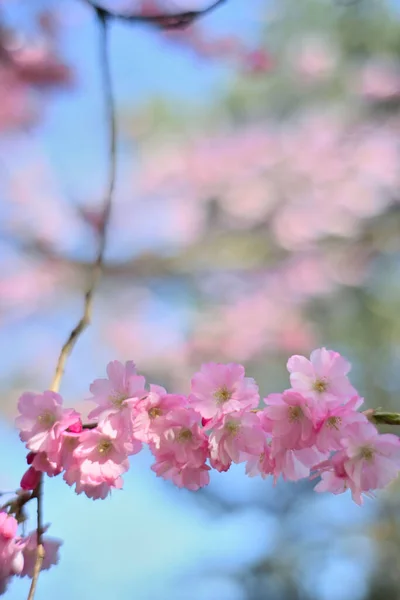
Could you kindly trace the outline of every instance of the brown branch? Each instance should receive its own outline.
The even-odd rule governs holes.
[[[105,100],[109,133],[109,169],[107,186],[104,201],[101,226],[99,230],[99,239],[97,256],[94,262],[87,290],[85,295],[83,315],[71,332],[60,353],[51,385],[53,391],[58,391],[67,359],[71,353],[79,337],[90,323],[92,310],[93,297],[101,276],[109,222],[116,178],[116,124],[114,103],[108,51],[108,20],[102,12],[96,9],[96,14],[99,20],[101,32],[100,55],[100,63],[103,81],[103,91]],[[37,554],[32,581],[29,593],[28,600],[34,600],[37,583],[45,554],[42,542],[43,525],[42,518],[43,474],[33,495],[37,498]]]
[[[82,425],[82,429],[87,430],[91,430],[96,428],[98,424],[97,422],[93,422],[95,423],[90,423],[84,424]]]
[[[37,498],[37,552],[31,584],[27,600],[33,600],[35,593],[38,580],[42,565],[45,555],[45,551],[42,542],[43,527],[42,508],[43,482],[43,474],[32,496]]]
[[[188,11],[184,11],[168,14],[153,14],[146,15],[135,13],[115,13],[101,6],[93,0],[83,0],[98,12],[97,13],[105,18],[124,22],[130,24],[139,24],[151,26],[160,29],[180,29],[192,24],[197,19],[213,11],[224,3],[228,0],[216,0],[209,6],[203,9]]]

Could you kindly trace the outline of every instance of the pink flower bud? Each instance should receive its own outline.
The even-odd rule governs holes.
[[[20,483],[20,487],[24,490],[34,490],[37,486],[40,480],[41,473],[31,466],[24,474],[22,478]]]
[[[37,454],[33,452],[29,452],[26,458],[27,464],[30,465],[32,464],[36,455]]]
[[[67,429],[68,432],[73,433],[81,433],[83,429],[83,427],[81,419],[79,419]]]

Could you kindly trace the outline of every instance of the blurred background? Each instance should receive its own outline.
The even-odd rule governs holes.
[[[109,359],[134,360],[150,382],[162,384],[171,391],[187,392],[192,373],[206,360],[243,362],[265,395],[288,387],[287,357],[323,345],[340,351],[353,362],[352,381],[370,406],[400,411],[400,4],[392,0],[230,0],[182,32],[158,32],[145,27],[112,23],[110,50],[118,117],[118,182],[106,257],[105,274],[96,298],[92,327],[82,336],[69,362],[61,388],[66,403],[87,412],[88,384],[103,375]],[[151,456],[145,451],[133,458],[123,491],[100,503],[76,496],[58,477],[45,483],[45,522],[52,522],[51,536],[64,539],[59,566],[41,575],[36,599],[57,598],[139,600],[393,600],[400,598],[400,483],[359,508],[346,496],[314,495],[311,483],[281,484],[245,478],[243,464],[224,474],[214,473],[209,488],[196,493],[176,489],[150,472]],[[88,268],[95,254],[101,202],[107,174],[107,136],[99,60],[99,31],[93,11],[78,0],[0,0],[0,489],[16,489],[25,467],[24,449],[12,427],[18,395],[24,390],[40,391],[48,387],[62,343],[80,315]],[[108,9],[144,13],[205,7],[210,0],[103,0]],[[27,580],[12,583],[7,597],[18,600],[27,596]]]

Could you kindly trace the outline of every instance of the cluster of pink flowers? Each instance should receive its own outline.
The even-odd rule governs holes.
[[[4,512],[0,512],[0,595],[4,594],[6,590],[11,577],[15,575],[22,577],[27,576],[32,578],[36,559],[37,545],[37,534],[34,532],[25,537],[17,536],[18,522],[14,517]],[[44,559],[42,565],[42,569],[46,570],[58,563],[58,551],[62,542],[58,540],[44,537],[43,542],[45,553]]]
[[[140,452],[143,443],[148,445],[155,459],[152,469],[158,476],[194,491],[209,484],[209,470],[227,471],[233,463],[246,463],[246,474],[294,481],[308,477],[322,477],[316,488],[316,492],[329,491],[337,495],[349,489],[355,502],[362,504],[362,494],[371,495],[374,490],[385,486],[396,477],[400,466],[400,439],[393,434],[380,434],[364,413],[358,411],[363,401],[348,380],[350,365],[339,353],[322,348],[314,351],[309,359],[294,355],[288,360],[291,388],[281,393],[268,395],[261,404],[257,383],[246,375],[243,365],[207,363],[192,378],[189,395],[171,394],[157,384],[146,387],[145,378],[138,374],[131,360],[124,365],[117,361],[107,364],[107,379],[97,379],[90,385],[91,399],[97,406],[89,413],[90,422],[83,426],[80,414],[71,409],[63,409],[60,395],[49,390],[41,394],[24,393],[19,400],[20,415],[16,421],[22,441],[26,443],[30,467],[22,478],[21,487],[26,490],[36,488],[41,472],[51,476],[63,473],[64,481],[92,499],[105,498],[113,488],[122,489],[122,476],[129,468],[129,456]]]
[[[171,394],[157,384],[146,387],[145,378],[137,373],[134,363],[113,361],[107,365],[107,378],[95,380],[90,386],[91,400],[97,405],[88,415],[90,422],[83,424],[80,413],[63,407],[61,395],[47,390],[43,394],[23,393],[18,404],[20,414],[16,420],[22,442],[26,443],[28,468],[21,480],[21,490],[36,490],[43,473],[53,476],[63,473],[64,480],[80,494],[84,493],[91,499],[106,498],[112,489],[122,489],[122,476],[129,468],[129,456],[138,453],[146,443],[156,459],[151,469],[160,477],[173,481],[176,486],[195,491],[209,483],[211,467],[220,472],[228,470],[233,463],[245,463],[246,475],[295,481],[304,478],[320,478],[315,490],[319,492],[327,491],[337,494],[350,490],[354,501],[361,506],[364,495],[371,496],[374,490],[384,487],[397,476],[400,466],[400,439],[393,434],[380,434],[365,414],[358,410],[363,402],[349,381],[350,365],[339,353],[322,348],[312,352],[311,357],[293,356],[288,360],[291,388],[268,396],[261,403],[257,383],[246,375],[243,365],[207,363],[193,376],[189,395]],[[17,538],[17,520],[5,512],[0,512],[0,594],[4,591],[12,575],[32,575],[37,543],[36,533]],[[45,552],[44,569],[56,563],[60,541],[43,538]]]

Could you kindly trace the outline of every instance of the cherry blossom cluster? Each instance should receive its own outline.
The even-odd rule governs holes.
[[[52,390],[39,394],[26,392],[19,398],[17,424],[22,442],[26,443],[28,468],[22,477],[20,494],[28,494],[26,501],[38,497],[42,475],[54,476],[62,474],[66,483],[93,499],[106,498],[113,489],[122,489],[122,475],[129,469],[129,456],[136,454],[147,444],[155,460],[151,468],[158,476],[171,481],[178,487],[195,491],[209,484],[211,468],[224,473],[235,463],[245,463],[246,475],[295,481],[305,478],[321,477],[314,491],[338,494],[350,490],[353,500],[361,506],[364,495],[372,497],[374,490],[384,487],[397,477],[400,466],[400,440],[396,435],[379,433],[368,417],[372,411],[359,412],[363,401],[348,379],[350,364],[339,353],[322,348],[312,352],[310,359],[295,355],[288,360],[291,387],[283,392],[271,394],[261,401],[258,387],[254,379],[245,376],[245,368],[239,364],[206,363],[193,377],[189,394],[170,394],[162,387],[151,384],[146,388],[145,378],[137,373],[135,363],[114,361],[107,365],[107,378],[97,379],[90,385],[91,401],[95,403],[85,424],[77,411],[63,407],[62,397]],[[0,511],[0,595],[13,575],[32,575],[37,548],[37,532],[24,537],[17,536],[18,523],[23,522],[9,502]],[[57,563],[60,542],[43,536],[42,542],[45,552],[44,569]]]
[[[25,576],[32,577],[36,560],[37,548],[37,535],[36,531],[27,536],[23,537],[17,535],[18,527],[18,520],[11,515],[4,512],[0,512],[0,595],[4,594],[12,576],[24,577]],[[52,538],[44,537],[42,541],[45,553],[41,569],[46,570],[58,563],[58,551],[62,542]]]
[[[170,480],[179,487],[195,491],[209,484],[211,467],[220,472],[228,470],[233,463],[245,463],[247,475],[294,481],[309,477],[322,477],[314,490],[339,494],[349,489],[355,502],[362,504],[362,496],[384,487],[397,476],[400,465],[400,439],[393,434],[380,434],[364,413],[358,411],[363,401],[347,378],[351,366],[339,353],[322,348],[314,351],[309,359],[294,355],[288,360],[291,388],[268,396],[261,402],[258,387],[254,379],[246,377],[243,365],[207,363],[193,376],[189,395],[171,394],[157,384],[146,387],[145,378],[137,373],[134,363],[113,361],[107,365],[107,378],[95,380],[90,387],[91,399],[97,406],[88,414],[89,422],[83,425],[80,413],[62,407],[62,396],[49,390],[42,394],[24,393],[18,403],[20,415],[15,421],[29,452],[27,459],[30,466],[20,482],[23,490],[34,490],[42,473],[53,476],[63,473],[66,483],[93,499],[106,498],[112,489],[122,489],[122,476],[129,468],[129,456],[138,453],[146,443],[155,459],[152,469],[159,477]]]

